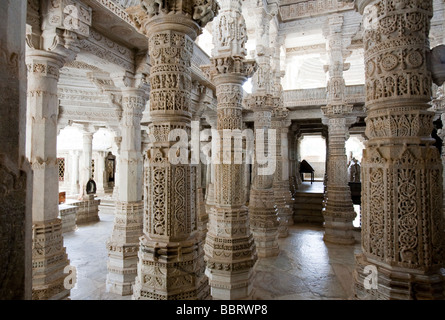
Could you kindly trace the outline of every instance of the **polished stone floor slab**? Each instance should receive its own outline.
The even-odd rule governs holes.
[[[255,267],[254,289],[252,299],[257,300],[326,300],[350,299],[352,295],[352,273],[354,266],[354,255],[361,252],[359,243],[349,246],[326,244],[323,240],[323,227],[311,225],[295,225],[289,227],[289,234],[287,238],[279,239],[280,253],[277,257],[259,259]],[[76,231],[64,233],[64,241],[71,264],[77,268],[77,284],[71,291],[71,300],[106,300],[131,299],[131,296],[121,296],[107,292],[106,284],[107,266],[107,256],[106,241],[112,233],[114,214],[100,214],[100,221],[80,226]]]

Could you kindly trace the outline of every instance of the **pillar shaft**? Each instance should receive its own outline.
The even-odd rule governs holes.
[[[327,99],[328,103],[326,107],[322,108],[324,116],[323,122],[328,125],[328,140],[326,166],[327,167],[326,174],[327,181],[323,214],[325,222],[324,225],[325,229],[324,240],[329,242],[341,244],[353,244],[355,241],[353,233],[353,226],[352,222],[357,214],[354,211],[348,181],[347,159],[346,155],[345,146],[349,127],[355,119],[349,115],[352,113],[352,106],[346,105],[344,97],[345,83],[343,72],[346,68],[344,63],[343,44],[343,15],[334,15],[328,19],[328,23],[325,33],[327,40],[327,47],[329,62],[327,68],[329,77],[327,87],[328,94]]]
[[[433,0],[413,0],[408,3],[380,0],[376,1],[359,1],[358,6],[364,13],[364,35],[367,97],[366,102],[367,115],[366,124],[366,134],[369,139],[362,159],[362,255],[358,256],[355,271],[355,294],[357,298],[398,299],[444,299],[445,281],[439,270],[444,267],[444,249],[442,201],[442,169],[440,157],[431,137],[433,114],[427,111],[431,97],[431,75],[428,64],[429,46],[428,36],[433,9]],[[368,271],[363,270],[369,265],[374,268],[375,287],[366,288]]]
[[[279,133],[275,128],[271,128],[272,112],[274,108],[273,87],[273,75],[271,67],[272,58],[267,48],[270,46],[269,35],[269,27],[271,16],[262,5],[255,9],[257,16],[257,23],[256,28],[257,34],[256,59],[258,64],[258,68],[252,79],[252,92],[249,103],[250,107],[254,112],[255,144],[255,154],[253,168],[253,181],[250,194],[249,209],[251,224],[251,229],[254,236],[259,257],[270,257],[278,255],[279,251],[278,240],[278,232],[279,224],[277,207],[275,203],[273,184],[274,176],[277,168],[276,147],[276,137]],[[269,154],[268,160],[264,165],[259,157],[264,157]],[[271,165],[274,166],[273,170],[269,171],[270,170],[263,170]],[[265,138],[261,140],[259,135],[261,135]],[[275,136],[269,136],[273,133]]]
[[[114,150],[115,156],[115,170],[114,183],[112,199],[118,199],[119,193],[119,182],[118,184],[120,177],[120,163],[119,159],[120,155],[120,146],[122,137],[118,136],[119,137],[115,137],[115,152]]]
[[[190,94],[192,86],[190,65],[194,47],[194,42],[201,27],[211,20],[217,11],[217,2],[210,1],[205,5],[199,5],[193,1],[188,0],[179,3],[175,1],[164,1],[163,6],[155,9],[144,6],[137,6],[129,9],[130,16],[141,25],[140,31],[148,36],[151,67],[150,76],[150,113],[152,121],[149,126],[149,135],[153,137],[146,155],[144,182],[145,198],[143,235],[140,242],[138,269],[133,295],[134,299],[206,299],[209,295],[208,282],[201,270],[202,263],[198,260],[200,239],[197,227],[196,202],[196,165],[190,165],[188,140],[191,126]],[[168,137],[170,133],[181,138],[179,144]]]
[[[253,61],[245,60],[246,27],[241,11],[241,0],[222,0],[220,13],[213,23],[215,49],[212,54],[212,65],[204,67],[204,71],[208,71],[216,86],[217,106],[217,136],[212,136],[212,141],[218,142],[212,145],[214,177],[214,205],[209,207],[209,221],[205,247],[205,257],[207,264],[206,274],[209,279],[213,299],[243,299],[251,296],[252,288],[253,267],[257,259],[254,241],[250,228],[245,196],[243,189],[245,185],[244,179],[245,161],[235,161],[235,152],[242,155],[242,142],[238,144],[239,139],[225,134],[243,131],[242,112],[243,84],[251,74],[248,69],[253,68]],[[224,152],[230,152],[229,161],[224,161]]]
[[[324,240],[329,242],[341,244],[352,244],[355,242],[352,222],[357,214],[354,212],[348,180],[347,158],[345,148],[346,137],[348,133],[348,125],[346,117],[333,117],[328,120],[329,137],[328,142],[327,173],[327,190],[325,198],[325,207],[323,213],[325,224],[324,223],[325,231]]]
[[[72,150],[71,152],[70,150],[71,160],[70,158],[71,163],[71,167],[70,184],[71,185],[70,189],[70,193],[73,195],[77,195],[79,192],[79,151],[77,150]]]
[[[284,120],[288,113],[283,111],[288,110],[285,109],[278,108],[274,110],[274,116],[272,119],[272,128],[275,129],[277,134],[276,139],[276,150],[277,154],[276,159],[277,164],[275,173],[273,177],[273,185],[275,201],[278,211],[278,215],[280,223],[278,233],[279,237],[284,237],[288,236],[288,226],[293,224],[292,213],[293,215],[293,205],[294,199],[293,199],[290,191],[289,176],[288,145],[288,127],[291,123]]]
[[[105,192],[107,182],[106,167],[105,161],[106,161],[107,152],[103,151],[99,151],[98,153],[97,151],[97,159],[95,164],[96,178],[97,193],[100,194],[104,194]]]
[[[112,234],[107,244],[109,258],[108,263],[107,287],[109,291],[123,295],[133,294],[133,287],[137,273],[139,238],[142,234],[143,214],[142,189],[142,166],[141,143],[141,127],[140,123],[146,100],[144,90],[132,89],[124,89],[122,101],[123,111],[120,130],[122,139],[120,143],[120,153],[118,159],[119,174],[116,181],[119,188],[115,205],[115,219]]]
[[[37,50],[29,51],[26,58],[28,70],[28,121],[27,126],[28,150],[27,154],[33,170],[33,180],[34,184],[32,198],[33,234],[33,299],[62,299],[68,297],[70,291],[64,288],[64,268],[68,266],[69,262],[63,242],[61,221],[58,217],[58,187],[57,142],[57,123],[58,109],[57,86],[59,75],[59,69],[63,66],[64,60],[60,55]]]
[[[80,189],[81,187],[80,194],[82,195],[82,199],[87,200],[90,198],[86,191],[86,187],[88,182],[92,177],[92,146],[94,131],[88,131],[90,130],[87,126],[82,134],[83,144],[82,155],[80,161]]]

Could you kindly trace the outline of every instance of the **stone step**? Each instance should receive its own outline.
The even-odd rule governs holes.
[[[322,212],[323,206],[322,201],[323,203],[324,195],[321,193],[295,193],[295,202],[293,206],[293,217],[294,223],[310,223],[323,224],[324,220]]]
[[[99,206],[99,210],[100,214],[114,214],[115,210],[115,199],[114,199],[110,196],[106,196],[101,198],[101,202]]]
[[[305,202],[295,203],[293,206],[294,210],[301,210],[306,209],[321,210],[323,206],[321,201],[317,201],[319,202]]]

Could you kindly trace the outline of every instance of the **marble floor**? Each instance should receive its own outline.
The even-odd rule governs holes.
[[[311,225],[295,225],[290,227],[289,236],[283,239],[279,239],[280,253],[277,257],[259,259],[255,269],[254,290],[252,300],[329,300],[350,299],[352,295],[352,273],[354,266],[354,255],[361,252],[360,243],[350,246],[327,244],[323,241],[323,227]],[[105,243],[112,232],[114,214],[100,213],[100,221],[80,226],[76,231],[64,233],[64,241],[71,264],[77,268],[77,285],[71,290],[71,300],[130,300],[131,296],[121,296],[107,292],[106,286],[107,262],[107,251]]]

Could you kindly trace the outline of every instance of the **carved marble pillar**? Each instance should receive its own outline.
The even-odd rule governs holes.
[[[143,216],[142,185],[141,133],[141,121],[146,102],[146,95],[144,90],[135,88],[124,88],[122,102],[123,111],[120,128],[121,136],[119,160],[119,175],[115,183],[120,187],[115,204],[115,216],[112,234],[107,243],[108,255],[109,259],[107,265],[108,272],[107,279],[107,289],[111,292],[123,295],[129,295],[133,293],[133,287],[137,273],[139,238],[142,234]]]
[[[323,124],[328,126],[327,164],[326,177],[327,180],[324,207],[323,211],[325,232],[324,236],[324,240],[332,243],[343,244],[352,244],[355,242],[352,222],[356,215],[353,206],[350,190],[348,183],[348,165],[345,147],[349,126],[356,120],[351,116],[352,110],[352,105],[347,105],[344,98],[345,82],[342,72],[348,69],[344,62],[343,19],[343,15],[332,15],[327,21],[327,25],[324,31],[327,39],[327,48],[329,64],[326,68],[328,72],[327,97],[327,106],[322,108],[323,116]]]
[[[94,198],[94,195],[88,195],[86,191],[86,187],[88,182],[92,177],[92,146],[93,136],[95,132],[95,128],[86,124],[83,129],[82,136],[82,155],[80,161],[80,167],[79,171],[80,173],[80,195],[82,200],[89,200]]]
[[[114,146],[113,153],[115,156],[115,179],[112,196],[113,199],[118,199],[119,193],[119,186],[118,182],[120,178],[120,149],[122,138],[121,136],[117,136],[114,140]]]
[[[69,262],[63,243],[61,221],[58,217],[58,176],[57,153],[57,136],[58,106],[57,87],[60,69],[66,62],[73,61],[78,53],[79,39],[88,37],[91,24],[91,8],[77,1],[73,0],[73,4],[78,11],[82,11],[82,16],[77,19],[72,19],[66,11],[68,4],[61,1],[43,1],[39,7],[32,3],[28,8],[28,14],[33,17],[26,26],[26,62],[28,70],[28,89],[27,112],[26,153],[32,167],[34,183],[32,201],[33,233],[32,237],[33,288],[32,299],[63,299],[69,296],[70,288],[63,283],[68,274],[64,274]]]
[[[208,165],[208,173],[207,177],[209,182],[206,188],[206,211],[208,215],[211,208],[215,203],[215,161],[212,160],[214,156],[212,152],[212,159]],[[206,116],[206,121],[211,125],[212,134],[217,128],[217,117]],[[211,149],[213,153],[218,148],[217,144],[218,142],[216,138],[212,137],[211,144]]]
[[[340,244],[353,244],[355,241],[352,222],[356,215],[353,206],[350,190],[348,183],[348,174],[347,159],[345,147],[345,143],[347,139],[348,129],[350,125],[355,119],[348,118],[341,114],[337,116],[330,115],[327,121],[329,133],[328,146],[327,175],[327,179],[325,199],[325,204],[323,212],[325,233],[323,239],[328,242]]]
[[[278,214],[278,210],[275,201],[273,185],[273,177],[277,169],[276,148],[276,142],[277,130],[271,127],[272,112],[274,108],[273,87],[273,82],[271,64],[271,52],[269,48],[269,24],[272,17],[262,6],[255,9],[257,22],[256,28],[257,34],[256,58],[258,65],[258,69],[252,79],[252,93],[247,103],[254,112],[255,142],[255,159],[253,167],[253,180],[250,195],[249,208],[251,229],[254,236],[259,257],[270,257],[278,255],[279,251],[278,240],[278,229],[279,225]],[[268,157],[266,162],[261,163],[260,157],[264,158],[267,153]],[[270,173],[266,168],[275,167]],[[273,132],[275,137],[268,136]],[[261,134],[263,138],[262,141],[259,139]]]
[[[278,255],[279,251],[278,240],[278,231],[280,223],[278,219],[278,213],[273,186],[273,179],[276,168],[276,156],[274,155],[266,164],[262,164],[257,161],[254,162],[253,169],[253,179],[250,194],[249,208],[251,229],[254,236],[258,254],[259,257],[272,257]],[[267,97],[258,96],[265,99],[257,99],[258,109],[266,106],[267,110],[254,112],[255,120],[255,159],[260,155],[268,154],[272,148],[276,148],[276,138],[269,139],[268,133],[272,131],[277,132],[271,126],[271,105],[267,101]],[[261,173],[260,170],[268,171],[266,167],[271,165],[273,161],[275,168],[271,173],[267,172]],[[264,134],[263,141],[259,140],[259,134]]]
[[[368,138],[362,161],[362,253],[356,257],[355,280],[355,297],[359,299],[373,298],[378,299],[444,299],[445,279],[440,269],[444,267],[444,231],[442,204],[442,166],[438,150],[432,145],[435,141],[431,138],[433,113],[428,112],[432,80],[428,60],[430,51],[428,37],[433,8],[431,0],[394,1],[390,0],[363,0],[356,3],[358,9],[364,16],[364,34],[366,77],[366,134]]]
[[[0,107],[0,217],[0,300],[16,300],[31,299],[32,272],[31,251],[31,230],[32,218],[31,214],[32,174],[29,164],[25,157],[26,90],[25,43],[25,29],[27,6],[26,1],[10,1],[1,3],[0,18],[0,89],[1,94]]]
[[[79,150],[70,150],[69,152],[71,159],[70,158],[71,166],[70,187],[70,193],[73,195],[78,195],[79,193]]]
[[[242,103],[243,91],[242,86],[254,70],[254,61],[245,60],[246,53],[244,45],[247,39],[245,22],[241,12],[241,0],[224,0],[219,2],[221,6],[220,13],[213,23],[214,41],[215,46],[211,59],[212,65],[203,67],[204,72],[212,79],[216,86],[217,106],[217,130],[212,138],[217,144],[213,146],[212,153],[214,165],[214,205],[210,207],[208,230],[205,247],[205,257],[207,264],[206,274],[209,279],[213,299],[241,299],[248,298],[252,292],[253,268],[257,259],[254,240],[250,230],[248,212],[243,192],[245,163],[243,159],[236,159],[242,152],[243,139],[242,134],[243,125],[242,118]]]
[[[209,295],[208,281],[200,269],[202,263],[198,260],[200,239],[197,227],[196,204],[196,166],[190,164],[188,140],[191,123],[191,60],[195,40],[202,27],[213,18],[218,9],[217,3],[212,1],[206,3],[190,0],[179,2],[167,0],[160,6],[148,6],[146,2],[142,5],[126,9],[148,39],[151,66],[150,77],[150,113],[152,121],[149,125],[149,133],[152,137],[145,163],[144,189],[145,197],[143,235],[140,239],[138,270],[133,292],[133,299],[206,299]],[[178,136],[180,141],[175,141]]]
[[[108,153],[105,151],[98,151],[95,163],[96,182],[97,192],[99,194],[100,194],[104,195],[107,182],[106,166],[105,165],[106,157]]]
[[[208,213],[206,209],[206,203],[204,199],[203,186],[203,165],[200,160],[199,163],[191,164],[195,166],[196,174],[196,197],[195,204],[196,208],[197,224],[198,238],[199,240],[197,257],[198,265],[197,269],[199,274],[205,274],[206,265],[204,257],[205,255],[204,247],[205,243],[205,239],[208,231],[207,227],[209,218]],[[192,130],[195,131],[192,135],[192,137],[199,137],[202,129],[200,121],[200,117],[195,115],[193,118],[194,123],[197,124]],[[200,153],[201,150],[198,148]]]
[[[57,86],[60,68],[64,65],[64,57],[56,53],[52,53],[41,50],[28,50],[26,60],[28,71],[28,114],[27,133],[29,138],[28,143],[28,157],[33,170],[33,202],[32,206],[33,224],[33,299],[63,299],[68,297],[70,292],[64,286],[64,268],[70,264],[63,243],[61,221],[58,217],[58,187],[57,142],[57,123],[58,109]]]
[[[245,198],[246,204],[247,206],[250,198],[251,180],[251,172],[252,160],[249,161],[246,161],[244,171],[244,179],[245,187],[244,185],[245,191]],[[248,146],[247,141],[243,141],[243,157],[247,158],[245,157],[249,156],[248,152],[247,147]],[[244,128],[247,129],[245,125],[244,124]]]
[[[290,212],[288,212],[288,225],[293,225],[292,214],[293,210],[292,208],[295,201],[290,190],[290,172],[289,149],[289,127],[292,121],[288,120],[285,120],[281,129],[281,145],[282,171],[282,185],[281,189],[283,193],[283,195],[287,208],[290,208]]]
[[[298,125],[294,122],[290,127],[288,132],[289,152],[289,178],[290,190],[292,197],[294,197],[299,185],[301,182],[299,171],[298,147],[297,139],[298,133]]]
[[[276,168],[273,180],[273,186],[280,224],[278,233],[279,237],[288,237],[288,226],[293,224],[293,208],[294,200],[290,191],[289,176],[289,156],[288,129],[291,124],[291,120],[286,120],[290,112],[283,106],[281,78],[285,75],[281,70],[281,60],[280,62],[281,47],[284,43],[284,37],[278,35],[278,30],[271,34],[271,46],[273,50],[272,59],[272,83],[274,99],[274,107],[272,117],[271,127],[276,130]]]

